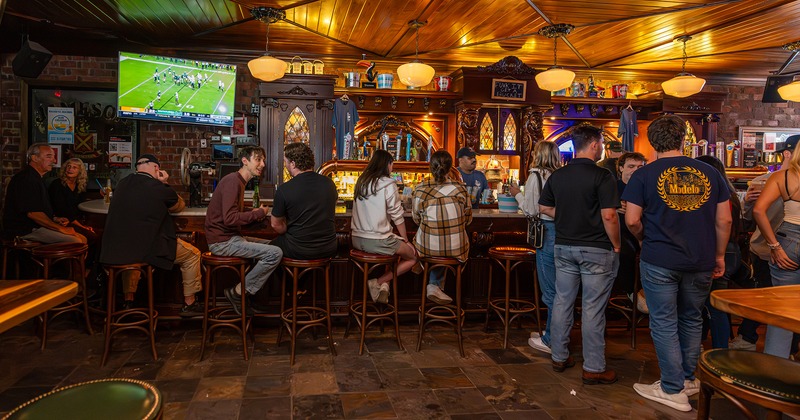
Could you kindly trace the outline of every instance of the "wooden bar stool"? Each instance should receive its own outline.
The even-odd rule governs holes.
[[[41,316],[42,325],[41,350],[45,349],[47,337],[48,322],[63,314],[73,312],[82,312],[88,334],[93,335],[89,314],[88,299],[85,281],[85,261],[89,245],[81,243],[57,243],[31,248],[31,254],[35,261],[42,266],[44,279],[50,279],[53,267],[61,262],[69,265],[69,280],[77,279],[80,291],[80,295],[44,312]]]
[[[535,311],[538,331],[542,335],[541,318],[539,307],[539,295],[538,278],[535,266],[535,249],[516,246],[494,246],[489,249],[489,258],[502,267],[505,275],[504,292],[504,299],[492,299],[493,264],[490,264],[488,284],[486,319],[484,329],[488,331],[488,325],[492,309],[500,318],[504,326],[504,348],[507,348],[509,327],[512,322],[522,316]],[[533,301],[520,298],[519,275],[519,265],[531,263],[533,274],[534,295]],[[511,284],[510,280],[512,272],[515,272],[515,298],[510,298]]]
[[[782,419],[782,413],[800,415],[800,367],[795,361],[752,351],[729,349],[714,349],[702,352],[697,368],[697,377],[701,383],[697,419],[708,419],[710,412],[710,401],[714,392],[718,392],[744,413],[747,418],[755,420],[759,418],[739,400],[747,401],[763,407],[767,410],[766,419],[771,420]]]
[[[421,304],[419,310],[419,334],[416,351],[419,352],[421,348],[424,331],[428,324],[435,323],[444,323],[454,326],[458,337],[458,344],[461,357],[465,357],[463,345],[462,329],[465,313],[462,307],[461,294],[462,272],[467,265],[454,258],[444,257],[421,257],[420,260],[424,266]],[[445,279],[448,272],[453,273],[456,281],[456,294],[455,305],[451,304],[443,305],[434,303],[429,309],[427,306],[427,292],[426,287],[429,277],[430,270],[442,267],[445,271]],[[444,278],[441,285],[444,286]]]
[[[362,299],[359,303],[355,301],[355,284],[356,270],[354,270],[351,279],[350,302],[349,311],[353,318],[349,317],[344,337],[348,336],[351,319],[355,319],[361,330],[359,351],[359,355],[363,354],[366,329],[375,322],[387,320],[394,323],[396,337],[399,349],[403,349],[399,331],[397,279],[397,270],[398,256],[368,253],[360,250],[352,249],[349,254],[351,260],[355,266],[362,274]],[[369,303],[368,283],[369,275],[380,266],[392,270],[392,288],[393,304],[375,304]]]
[[[105,365],[110,352],[113,335],[126,330],[134,330],[141,331],[148,335],[154,360],[158,360],[155,344],[155,331],[158,314],[154,309],[153,298],[153,269],[148,263],[131,263],[133,264],[105,265],[108,272],[107,298],[107,305],[105,325],[105,340],[103,356],[101,362],[101,366]],[[115,310],[115,285],[125,272],[140,272],[146,281],[148,304],[147,308],[135,308]]]
[[[613,296],[609,299],[608,308],[617,311],[625,317],[631,332],[631,348],[636,350],[636,330],[639,325],[648,315],[639,311],[638,306],[638,301],[639,297],[638,292],[642,289],[639,262],[639,255],[637,254],[636,259],[634,279],[634,285],[632,297],[629,299],[627,295]]]
[[[310,260],[291,259],[284,257],[281,264],[283,268],[283,284],[285,285],[287,275],[292,277],[292,290],[291,294],[292,304],[292,309],[285,309],[285,293],[282,293],[281,304],[281,317],[290,335],[290,364],[294,364],[297,335],[305,329],[317,327],[327,327],[328,341],[331,354],[336,355],[336,351],[332,339],[332,327],[330,305],[330,258]],[[316,292],[314,288],[312,306],[298,306],[298,283],[301,277],[308,273],[316,274],[321,271],[324,273],[325,298],[325,307],[321,308],[316,305]]]
[[[249,259],[233,256],[223,256],[215,255],[210,252],[203,252],[202,257],[202,265],[205,271],[204,280],[205,299],[204,303],[203,332],[200,360],[203,361],[206,342],[210,334],[212,342],[214,329],[223,328],[231,328],[238,332],[242,337],[244,360],[249,360],[246,332],[251,329],[252,317],[247,316],[247,304],[245,283],[246,273],[250,263]],[[229,306],[217,306],[216,280],[219,271],[232,271],[237,275],[241,288],[241,315],[236,314],[234,309]]]
[[[18,236],[13,239],[2,239],[2,271],[1,275],[3,280],[7,279],[7,265],[9,256],[13,253],[16,254],[14,259],[15,269],[15,275],[14,279],[20,279],[20,266],[19,261],[21,257],[28,253],[34,248],[42,245],[42,243],[20,239]]]

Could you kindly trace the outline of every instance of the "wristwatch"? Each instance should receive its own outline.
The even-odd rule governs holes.
[[[777,242],[773,244],[767,243],[767,247],[768,246],[770,250],[775,250],[779,248],[781,248],[781,244],[778,242]]]

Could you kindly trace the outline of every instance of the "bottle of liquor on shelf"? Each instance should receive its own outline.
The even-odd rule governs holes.
[[[504,195],[508,195],[509,193],[509,188],[508,179],[506,178],[503,179],[502,188],[502,192]]]
[[[260,181],[258,178],[254,178],[255,183],[253,192],[252,203],[252,207],[255,208],[261,207],[260,206],[259,182]]]
[[[109,178],[104,189],[104,203],[106,204],[110,204],[113,192],[112,191],[111,179]]]

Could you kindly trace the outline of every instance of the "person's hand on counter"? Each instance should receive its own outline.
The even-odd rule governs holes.
[[[510,185],[509,186],[509,192],[512,197],[514,197],[521,192],[521,190],[517,185],[513,184],[512,184]]]

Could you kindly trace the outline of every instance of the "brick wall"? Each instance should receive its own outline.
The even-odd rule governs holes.
[[[800,127],[800,105],[794,102],[770,104],[761,102],[764,89],[763,86],[743,86],[726,85],[722,86],[713,86],[714,91],[728,93],[728,98],[723,105],[723,112],[719,126],[718,139],[728,141],[739,138],[739,126],[787,127],[792,128]]]

